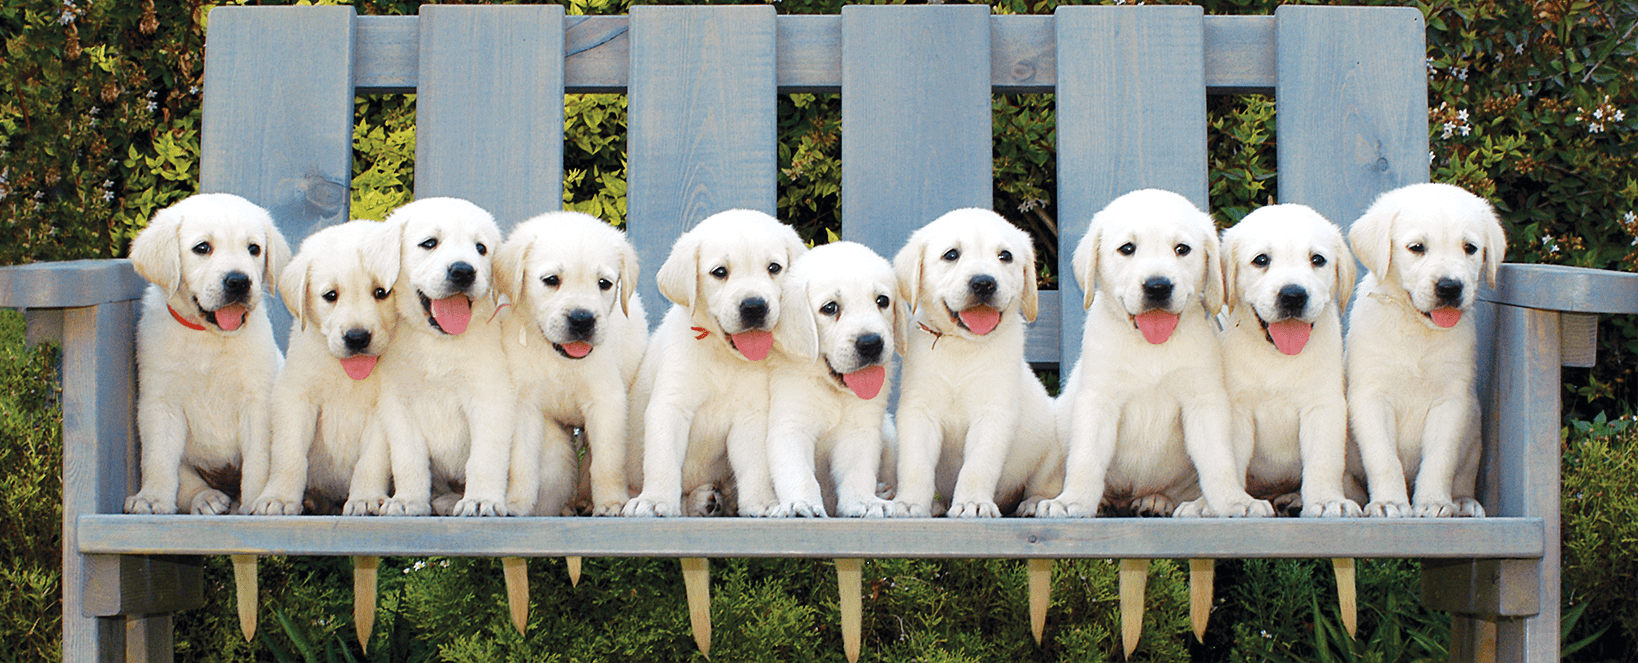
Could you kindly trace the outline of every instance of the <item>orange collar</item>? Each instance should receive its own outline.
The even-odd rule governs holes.
[[[186,319],[172,307],[167,304],[167,308],[172,317],[179,323],[185,327],[197,331],[205,331],[208,329],[205,326],[192,322]]]
[[[918,326],[921,330],[934,336],[934,340],[930,348],[936,348],[936,343],[941,339],[944,334],[930,327],[924,322],[918,322]]]

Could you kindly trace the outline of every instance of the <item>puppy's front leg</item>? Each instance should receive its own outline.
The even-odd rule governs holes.
[[[935,486],[935,473],[942,445],[942,429],[938,422],[921,407],[908,407],[901,402],[897,420],[898,443],[896,448],[898,458],[896,495],[892,515],[896,517],[931,517]]]
[[[1398,453],[1395,430],[1397,424],[1394,413],[1387,400],[1374,394],[1362,394],[1357,397],[1351,394],[1348,400],[1350,426],[1366,473],[1370,502],[1364,507],[1365,515],[1381,517],[1408,517],[1412,515],[1403,465]]]
[[[343,509],[343,515],[378,515],[382,513],[391,479],[391,462],[386,433],[378,418],[372,418],[364,427],[361,443],[361,454],[352,474],[348,497]]]
[[[1462,458],[1462,449],[1470,419],[1477,419],[1476,412],[1470,413],[1473,408],[1467,398],[1455,397],[1437,403],[1428,411],[1422,439],[1422,460],[1417,474],[1412,502],[1415,515],[1419,517],[1452,517],[1458,515],[1458,507],[1452,495],[1457,467]]]
[[[585,431],[590,458],[590,481],[593,516],[617,516],[628,497],[626,472],[627,398],[626,391],[617,386],[586,406]]]
[[[622,507],[622,516],[650,516],[673,517],[682,515],[681,500],[682,469],[685,459],[690,428],[700,403],[691,401],[678,403],[656,398],[651,401],[644,416],[643,463],[642,491]],[[665,393],[656,388],[655,393]]]
[[[1245,491],[1245,469],[1238,464],[1229,441],[1230,408],[1226,397],[1207,392],[1183,403],[1181,415],[1185,447],[1195,465],[1200,485],[1211,515],[1231,517],[1270,517],[1275,514],[1272,506],[1267,500],[1255,500]]]
[[[507,507],[509,512],[515,515],[529,515],[533,513],[538,499],[541,482],[540,462],[546,427],[551,424],[545,421],[543,411],[531,404],[520,407],[516,414],[515,429],[512,445],[507,493]]]
[[[1302,463],[1302,481],[1303,517],[1355,517],[1364,515],[1359,505],[1345,496],[1343,482],[1346,471],[1346,405],[1340,397],[1317,405],[1301,413],[1299,421],[1299,440]]]
[[[188,428],[185,417],[179,408],[155,399],[139,403],[138,423],[141,440],[142,487],[137,494],[127,498],[123,507],[127,513],[144,514],[172,514],[192,506],[179,503],[179,477]]]
[[[384,395],[379,414],[387,440],[395,494],[383,505],[381,513],[387,516],[423,516],[431,514],[431,460],[429,446],[423,434],[408,422],[409,410],[398,398]]]
[[[837,514],[846,517],[884,517],[890,514],[894,504],[876,495],[884,444],[881,427],[882,417],[879,412],[867,411],[861,414],[856,412],[844,426],[845,431],[836,441],[831,450],[831,473],[836,484]]]
[[[1013,438],[1016,434],[1017,410],[1010,408],[992,408],[975,418],[968,428],[963,450],[963,460],[953,492],[948,516],[957,518],[974,517],[998,518],[1002,515],[995,501],[996,486],[1012,446]]]
[[[733,423],[727,435],[726,448],[738,493],[738,511],[740,516],[763,517],[774,515],[779,505],[771,483],[767,451],[768,419],[766,407],[756,408],[747,407]]]
[[[807,409],[802,404],[779,398],[778,409],[769,414],[769,424],[766,445],[766,460],[779,505],[771,516],[826,517],[821,488],[816,475],[815,452],[818,431],[825,423],[809,420]]]
[[[454,507],[452,516],[509,516],[506,506],[507,482],[512,446],[512,436],[515,430],[515,394],[509,381],[502,377],[490,379],[496,381],[495,387],[475,393],[465,408],[471,432],[471,448],[465,471],[467,481],[464,496]]]
[[[276,386],[274,394],[274,408],[278,415],[273,418],[268,481],[259,495],[242,496],[245,512],[260,515],[299,515],[303,507],[303,497],[309,469],[308,459],[319,415],[319,408],[314,401],[286,381],[280,381]]]
[[[262,397],[247,399],[240,422],[241,458],[241,485],[240,490],[241,512],[250,513],[249,503],[260,496],[266,484],[269,474],[271,431],[270,404],[267,392],[263,392]]]

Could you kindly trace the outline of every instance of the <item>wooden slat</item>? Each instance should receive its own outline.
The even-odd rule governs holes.
[[[135,273],[128,260],[86,260],[38,263],[0,267],[0,308],[59,308],[92,306],[105,303],[140,299],[148,283]]]
[[[594,93],[625,92],[629,70],[629,23],[625,16],[571,16],[566,18],[565,51],[565,85],[577,93]]]
[[[1020,93],[1051,93],[1056,79],[1056,39],[1053,16],[991,16],[991,81],[997,92]]]
[[[1083,294],[1072,273],[1073,249],[1085,234],[1092,216],[1117,196],[1142,188],[1161,188],[1183,194],[1203,210],[1207,207],[1206,108],[1203,61],[1204,18],[1200,7],[1063,7],[1056,12],[1059,83],[1056,97],[1058,154],[1059,285],[1062,303],[1062,357],[1066,365],[1080,356]]]
[[[85,589],[83,611],[99,617],[157,615],[189,610],[203,605],[203,560],[197,557],[93,555],[88,557],[88,583]]]
[[[778,83],[780,92],[839,92],[841,83],[842,57],[841,17],[834,15],[813,15],[803,16],[792,15],[778,17]]]
[[[884,256],[894,256],[913,230],[954,209],[970,207],[990,208],[992,199],[990,53],[991,26],[988,5],[850,6],[842,9],[842,216],[843,238],[865,244]]]
[[[89,516],[81,520],[81,552],[147,554],[159,553],[218,554],[549,556],[908,558],[1141,558],[1332,557],[1535,558],[1542,555],[1542,521],[1538,518],[1447,519],[1104,519],[1066,520],[1009,518],[980,520],[912,519],[907,520],[699,518],[663,519],[522,518],[493,519],[302,516]]]
[[[1270,94],[1274,93],[1276,57],[1274,34],[1274,21],[1272,16],[1205,16],[1205,80],[1209,93],[1216,94],[1258,93]]]
[[[417,197],[450,196],[465,198],[490,212],[504,231],[533,215],[562,208],[563,58],[563,9],[560,5],[488,7],[426,5],[421,8],[415,188]]]
[[[1280,202],[1307,204],[1345,230],[1381,192],[1429,179],[1424,19],[1416,8],[1314,7],[1281,6],[1276,12],[1277,68],[1279,74],[1276,97]]]
[[[651,322],[657,322],[667,309],[654,284],[654,275],[676,237],[706,217],[728,209],[742,208],[776,213],[777,169],[775,10],[770,6],[698,7],[642,6],[632,8],[630,95],[628,110],[628,235],[637,247],[643,271],[641,282]]]
[[[1638,314],[1638,273],[1619,272],[1554,265],[1520,264],[1505,263],[1501,266],[1496,289],[1480,291],[1480,299],[1508,305],[1535,309],[1582,313]]]

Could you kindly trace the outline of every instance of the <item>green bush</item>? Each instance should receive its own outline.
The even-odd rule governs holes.
[[[0,639],[9,650],[29,655],[26,660],[60,660],[59,642],[61,625],[61,451],[62,421],[57,373],[57,349],[48,345],[30,348],[23,345],[24,323],[21,313],[0,310],[0,561]]]

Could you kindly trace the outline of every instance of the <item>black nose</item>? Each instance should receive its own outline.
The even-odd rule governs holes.
[[[251,280],[249,276],[242,272],[231,272],[224,276],[223,281],[223,287],[228,295],[235,298],[239,298],[248,294],[251,288]]]
[[[866,333],[856,338],[855,347],[860,360],[865,363],[876,363],[881,357],[885,344],[883,338],[877,333]]]
[[[762,326],[769,312],[768,302],[760,297],[752,297],[742,300],[739,306],[739,313],[741,322],[744,326],[753,328]]]
[[[981,274],[972,277],[969,282],[969,288],[971,293],[975,296],[981,299],[987,299],[994,294],[997,288],[997,283],[994,277],[989,275]]]
[[[470,264],[463,261],[452,263],[448,268],[447,273],[447,277],[450,282],[456,286],[463,289],[472,285],[475,280],[476,274],[476,269]]]
[[[1461,300],[1464,288],[1463,283],[1459,280],[1447,277],[1443,277],[1438,280],[1435,285],[1435,293],[1441,303],[1456,303]]]
[[[368,348],[372,339],[372,335],[370,331],[363,329],[352,329],[345,332],[343,336],[344,343],[347,348],[354,352],[362,351]]]
[[[596,316],[592,311],[584,309],[574,309],[567,314],[566,318],[569,332],[573,337],[581,339],[589,337],[595,328]]]
[[[1173,291],[1173,284],[1169,279],[1162,277],[1150,277],[1143,282],[1142,287],[1146,301],[1155,304],[1168,304]]]
[[[1308,292],[1300,286],[1292,284],[1287,284],[1280,289],[1277,295],[1276,304],[1281,314],[1285,317],[1299,317],[1304,312],[1308,299]]]

